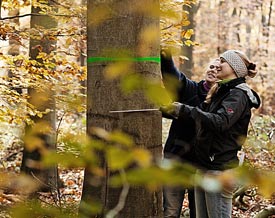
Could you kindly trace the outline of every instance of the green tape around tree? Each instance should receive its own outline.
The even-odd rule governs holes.
[[[129,57],[121,57],[123,58],[117,57],[89,57],[87,61],[89,62],[87,63],[102,62],[117,62],[121,61],[136,62],[153,62],[160,63],[160,57],[135,57],[137,58]]]

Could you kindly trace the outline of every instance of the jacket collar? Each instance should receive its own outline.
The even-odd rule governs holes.
[[[219,82],[219,86],[222,87],[224,87],[233,88],[242,83],[246,83],[244,82],[246,81],[244,77],[240,77],[240,78],[233,79],[228,81],[229,80],[225,81],[227,80],[221,80],[223,81]]]

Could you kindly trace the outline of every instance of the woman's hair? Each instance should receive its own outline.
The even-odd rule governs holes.
[[[252,63],[249,59],[243,52],[239,51],[235,51],[241,58],[245,64],[248,70],[248,74],[247,75],[252,78],[256,76],[257,72],[256,68],[256,64]]]
[[[204,102],[209,104],[211,102],[212,98],[213,95],[217,92],[218,88],[218,82],[217,82],[213,85],[212,86],[208,92],[206,98]]]

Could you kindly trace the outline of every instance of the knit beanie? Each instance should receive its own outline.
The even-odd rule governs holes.
[[[244,77],[248,75],[248,70],[246,65],[242,59],[238,54],[239,51],[231,50],[229,50],[225,52],[219,56],[224,59],[232,68],[238,77]]]

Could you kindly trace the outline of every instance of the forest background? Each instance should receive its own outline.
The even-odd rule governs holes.
[[[1,49],[1,108],[0,112],[1,122],[1,179],[1,189],[0,196],[1,208],[8,209],[24,199],[19,193],[25,188],[24,196],[34,192],[36,186],[28,190],[30,181],[24,177],[15,177],[22,169],[22,153],[24,148],[32,152],[38,148],[44,151],[43,143],[32,135],[37,134],[34,130],[43,129],[43,134],[49,135],[59,154],[67,156],[48,155],[43,162],[52,167],[57,163],[61,164],[57,172],[63,184],[62,188],[40,195],[40,199],[45,205],[36,209],[60,218],[64,208],[77,208],[81,198],[84,163],[74,157],[81,157],[83,150],[77,147],[86,143],[84,139],[79,141],[75,139],[86,134],[86,105],[87,47],[87,5],[90,1],[14,1],[1,1],[1,25],[0,29]],[[248,167],[259,171],[244,171],[243,175],[251,186],[237,196],[234,211],[234,217],[253,217],[265,208],[272,210],[275,202],[273,193],[274,177],[274,101],[275,93],[273,89],[274,80],[275,30],[274,5],[272,0],[234,1],[220,1],[216,0],[202,1],[172,1],[161,0],[160,5],[160,46],[171,46],[178,67],[195,80],[203,79],[205,67],[209,61],[228,49],[237,49],[243,51],[256,63],[259,75],[248,83],[261,96],[262,104],[259,110],[254,111],[248,138],[243,150]],[[94,22],[100,23],[110,18],[110,14],[105,7],[98,7],[93,16]],[[106,75],[115,79],[125,69],[118,64],[110,67]],[[144,44],[157,37],[155,30],[148,28],[142,35]],[[144,150],[138,150],[140,157],[136,162],[145,164],[150,161],[150,155]],[[48,124],[37,122],[37,118],[49,120],[53,110],[56,117],[54,124],[55,128],[51,129],[52,121]],[[27,217],[28,206],[23,204],[13,210],[14,217],[24,217],[16,211],[25,211]],[[162,143],[164,143],[169,126],[169,121],[163,119],[163,132]],[[127,136],[115,133],[111,138],[127,144]],[[148,8],[141,6],[149,2],[140,1],[136,8],[144,13]],[[151,190],[166,182],[160,179],[160,184],[149,184]],[[26,135],[26,126],[33,126],[31,133]],[[96,133],[107,140],[106,134],[100,131]],[[54,205],[50,211],[45,212],[45,206]],[[117,154],[119,159],[122,154],[112,150],[109,154]],[[47,20],[40,20],[47,13]],[[48,103],[41,108],[41,101]],[[129,79],[128,86],[134,86]],[[36,93],[29,90],[41,90]],[[127,161],[121,165],[127,167]],[[151,183],[144,178],[144,183]],[[53,104],[51,96],[55,96]],[[114,162],[115,168],[119,163]],[[34,101],[29,100],[38,98]]]

